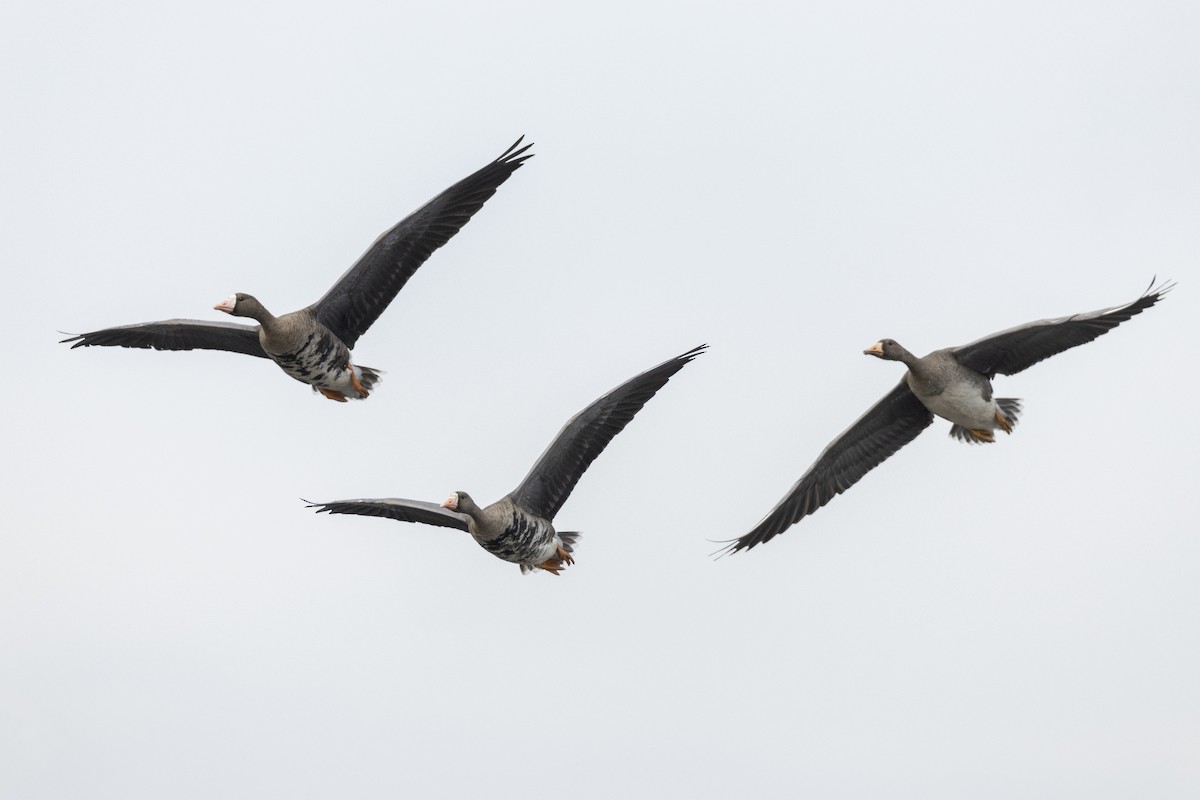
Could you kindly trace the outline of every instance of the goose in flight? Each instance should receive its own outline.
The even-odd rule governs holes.
[[[385,517],[404,522],[417,522],[467,531],[488,552],[499,558],[520,565],[522,574],[538,568],[556,575],[575,560],[572,554],[580,533],[557,531],[551,522],[591,463],[669,379],[707,348],[703,344],[638,375],[598,399],[567,422],[514,492],[481,509],[467,492],[456,491],[443,504],[396,498],[347,500],[308,504],[319,512]]]
[[[1014,375],[1047,358],[1093,340],[1159,302],[1174,284],[1149,289],[1135,301],[1121,306],[1054,319],[1040,320],[990,335],[967,345],[937,350],[919,359],[890,338],[874,343],[864,354],[902,363],[909,369],[899,384],[828,445],[779,503],[748,533],[728,543],[721,553],[747,550],[772,539],[843,492],[931,425],[935,415],[951,421],[950,436],[967,443],[992,443],[997,429],[1010,433],[1022,408],[1018,399],[993,397],[992,379],[998,374]]]
[[[447,189],[381,235],[348,271],[314,305],[275,317],[252,295],[237,292],[213,307],[233,316],[252,318],[258,325],[179,319],[114,327],[77,335],[61,340],[74,348],[84,346],[116,346],[165,350],[224,350],[273,360],[289,375],[332,400],[365,399],[380,377],[380,370],[351,363],[350,351],[421,265],[461,229],[508,178],[533,154],[524,154],[532,144],[518,148],[523,137],[497,159]]]

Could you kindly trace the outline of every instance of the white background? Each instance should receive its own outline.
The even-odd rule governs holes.
[[[1197,540],[1196,299],[1200,282],[1200,12],[1194,3],[1103,3],[337,3],[12,3],[1,13],[4,515],[0,552],[0,795],[13,798],[642,797],[1196,797],[1200,789],[1200,545]],[[224,320],[210,306],[234,291],[252,292],[278,314],[314,302],[381,231],[524,135],[537,153],[457,236],[426,263],[356,349],[356,360],[387,372],[368,402],[331,404],[261,360],[225,353],[68,349],[57,334],[173,317]],[[1031,320],[1127,303],[1157,275],[1179,283],[1164,302],[1097,341],[997,383],[997,393],[1026,400],[1016,433],[984,448],[952,442],[942,421],[816,515],[755,551],[713,562],[711,541],[742,535],[772,507],[827,442],[898,381],[903,370],[860,353],[886,335],[920,354]],[[393,495],[438,501],[459,488],[488,503],[512,489],[565,420],[616,383],[704,341],[713,348],[670,382],[584,476],[555,523],[584,533],[577,564],[559,577],[521,574],[456,532],[372,519],[317,516],[300,501]]]

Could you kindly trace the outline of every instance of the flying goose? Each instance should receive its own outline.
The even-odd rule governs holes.
[[[827,446],[793,487],[752,531],[730,542],[721,552],[732,553],[767,542],[854,485],[867,473],[912,440],[933,422],[934,414],[951,421],[950,436],[967,443],[992,443],[997,429],[1010,433],[1022,408],[1018,399],[993,397],[992,380],[997,374],[1014,375],[1049,357],[1091,341],[1159,302],[1174,284],[1162,284],[1126,305],[1059,318],[1033,322],[984,337],[965,346],[938,350],[918,359],[892,339],[882,339],[863,352],[881,359],[902,362],[909,369],[898,385]]]
[[[453,237],[531,154],[523,155],[533,144],[519,148],[523,136],[499,158],[450,187],[381,235],[347,272],[317,302],[305,308],[276,317],[253,296],[239,292],[214,305],[214,309],[255,320],[258,325],[178,319],[109,328],[72,336],[61,341],[73,346],[115,346],[169,350],[223,350],[271,359],[292,377],[332,400],[365,399],[379,378],[381,371],[351,363],[350,351],[430,254]]]
[[[567,422],[514,492],[481,509],[467,492],[456,491],[442,504],[397,498],[348,500],[308,504],[319,512],[385,517],[404,522],[418,522],[467,531],[486,550],[500,559],[520,565],[522,574],[539,568],[556,575],[574,560],[572,554],[580,533],[556,531],[551,521],[591,463],[669,379],[708,347],[702,344],[641,374],[605,394]]]

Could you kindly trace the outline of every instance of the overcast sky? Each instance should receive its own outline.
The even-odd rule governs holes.
[[[1195,352],[1200,253],[1200,6],[1142,1],[1095,3],[551,3],[13,3],[0,12],[4,325],[4,525],[0,543],[0,795],[15,798],[635,797],[1196,798],[1200,785],[1200,563]],[[356,362],[387,371],[365,403],[329,403],[263,360],[225,353],[68,349],[59,333],[175,317],[224,320],[211,306],[234,291],[252,292],[278,314],[316,301],[378,234],[426,200],[497,156],[523,133],[537,154],[424,266],[356,347]],[[921,354],[1029,321],[1133,301],[1154,276],[1179,282],[1164,302],[1095,342],[996,383],[1027,408],[1014,434],[984,448],[954,442],[942,420],[843,496],[766,546],[714,562],[712,542],[749,531],[833,437],[900,380],[902,368],[860,354],[882,336]],[[567,418],[622,380],[704,341],[712,347],[660,392],[586,473],[555,522],[585,535],[565,574],[522,576],[459,532],[366,518],[317,516],[300,501],[392,496],[440,501],[456,489],[489,503],[513,489]]]

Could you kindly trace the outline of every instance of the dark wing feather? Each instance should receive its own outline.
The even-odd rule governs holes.
[[[326,512],[333,514],[349,514],[390,518],[398,521],[423,523],[437,526],[468,530],[468,516],[443,508],[435,503],[397,498],[384,498],[382,499],[357,499],[320,503],[309,503],[308,508],[317,508],[317,513]]]
[[[588,467],[618,433],[627,425],[650,398],[687,364],[703,352],[708,345],[702,345],[638,375],[600,398],[568,421],[510,497],[522,509],[551,521]]]
[[[499,158],[442,192],[382,235],[312,308],[320,321],[340,337],[347,347],[353,348],[358,338],[373,324],[419,267],[439,248],[458,232],[522,163],[534,154],[522,155],[532,144],[517,149],[523,137]]]
[[[933,415],[917,398],[908,387],[906,380],[902,380],[895,388],[829,444],[816,460],[785,496],[752,531],[731,542],[723,551],[731,553],[750,548],[770,540],[851,487],[871,470],[914,439],[933,422]]]
[[[72,348],[87,346],[118,346],[136,348],[151,348],[159,350],[190,350],[197,349],[230,351],[264,358],[268,358],[259,341],[258,327],[236,323],[175,319],[109,328],[72,336],[59,343],[73,343]]]
[[[1156,288],[1151,288],[1135,301],[1121,306],[1054,319],[1037,321],[994,334],[953,350],[954,355],[960,363],[991,378],[998,374],[1010,375],[1020,372],[1045,359],[1074,347],[1090,342],[1157,303],[1174,285],[1164,284]]]

